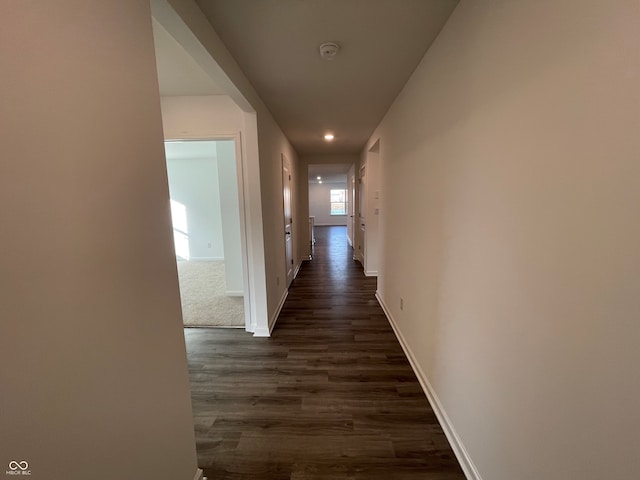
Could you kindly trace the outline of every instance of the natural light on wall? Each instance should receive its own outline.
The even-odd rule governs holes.
[[[186,208],[183,204],[171,199],[171,211],[173,228],[175,249],[177,257],[188,261],[190,257],[189,250],[189,244],[187,220]]]
[[[346,189],[330,189],[330,200],[331,204],[330,211],[330,215],[346,215]]]

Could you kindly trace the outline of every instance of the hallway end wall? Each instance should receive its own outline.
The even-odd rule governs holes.
[[[298,198],[298,202],[300,206],[299,219],[299,224],[305,230],[301,236],[302,240],[302,259],[307,259],[311,252],[309,230],[308,226],[310,213],[309,202],[309,182],[308,173],[309,165],[320,164],[339,164],[358,165],[360,156],[357,154],[340,154],[336,155],[308,155],[300,157],[301,173],[299,177],[298,187],[300,192]]]
[[[322,184],[314,183],[309,183],[309,208],[310,216],[315,216],[315,226],[347,226],[347,215],[331,215],[331,190],[338,189],[347,191],[347,182],[339,182],[333,183],[323,182]]]
[[[418,370],[459,443],[458,453],[467,454],[469,476],[489,480],[634,479],[640,469],[639,363],[640,327],[640,221],[640,136],[640,61],[640,11],[635,0],[544,0],[461,2],[371,138],[380,140],[384,194],[381,199],[383,243],[379,294]]]

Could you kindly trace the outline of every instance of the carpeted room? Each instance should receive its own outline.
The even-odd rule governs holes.
[[[171,202],[171,208],[184,326],[189,327],[244,327],[244,283],[242,267],[235,147],[234,140],[200,140],[196,141],[167,141],[165,147]]]

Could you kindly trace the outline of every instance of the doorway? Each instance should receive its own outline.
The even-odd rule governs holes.
[[[246,274],[243,264],[244,253],[240,209],[240,183],[238,179],[237,143],[235,138],[218,139],[166,141],[165,147],[175,248],[184,324],[191,327],[223,327],[246,328],[249,324],[247,316],[249,310],[245,308]]]
[[[358,176],[358,218],[356,259],[362,263],[366,276],[378,276],[380,241],[379,235],[380,199],[381,194],[380,183],[380,143],[378,139],[367,152],[366,156],[359,169]]]
[[[350,186],[349,179],[355,168],[353,163],[318,163],[308,165],[308,200],[310,221],[315,227],[322,228],[328,226],[343,226],[347,228],[336,230],[342,232],[350,244],[352,243],[352,224],[354,207],[352,190]]]
[[[286,156],[282,153],[282,171],[283,193],[284,236],[285,250],[285,261],[286,283],[287,289],[294,279],[293,237],[292,224],[293,222],[291,200],[291,184],[292,180],[290,163]]]
[[[348,192],[347,190],[348,203],[347,214],[348,212],[347,225],[347,238],[351,247],[355,247],[355,242],[356,218],[355,214],[356,196],[356,186],[355,165],[352,165],[348,172]]]
[[[367,201],[367,188],[366,165],[362,165],[359,170],[358,182],[359,186],[358,193],[358,220],[357,229],[359,233],[358,237],[356,257],[362,264],[364,267],[366,255],[366,223]]]

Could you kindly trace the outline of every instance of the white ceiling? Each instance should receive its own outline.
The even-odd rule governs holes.
[[[359,153],[381,119],[454,9],[459,0],[196,0],[251,82],[299,154],[334,154]],[[155,19],[153,24],[160,95],[220,95],[226,93]],[[333,61],[322,60],[318,53],[319,44],[326,41],[336,41],[342,48]],[[337,136],[332,143],[325,142],[322,137],[329,130]]]
[[[211,95],[226,94],[223,90],[219,87],[215,83],[173,37],[153,18],[153,30],[160,94],[164,96],[183,95]]]
[[[338,154],[359,152],[402,88],[457,4],[459,0],[196,0],[214,28],[260,95],[299,154]],[[319,44],[327,41],[337,42],[341,47],[340,54],[332,61],[321,60],[318,51]],[[328,129],[335,133],[336,139],[330,145],[321,138]]]
[[[317,177],[321,175],[323,183],[343,183],[347,181],[347,173],[350,167],[350,164],[311,164],[308,166],[309,182],[312,183],[318,183]]]

